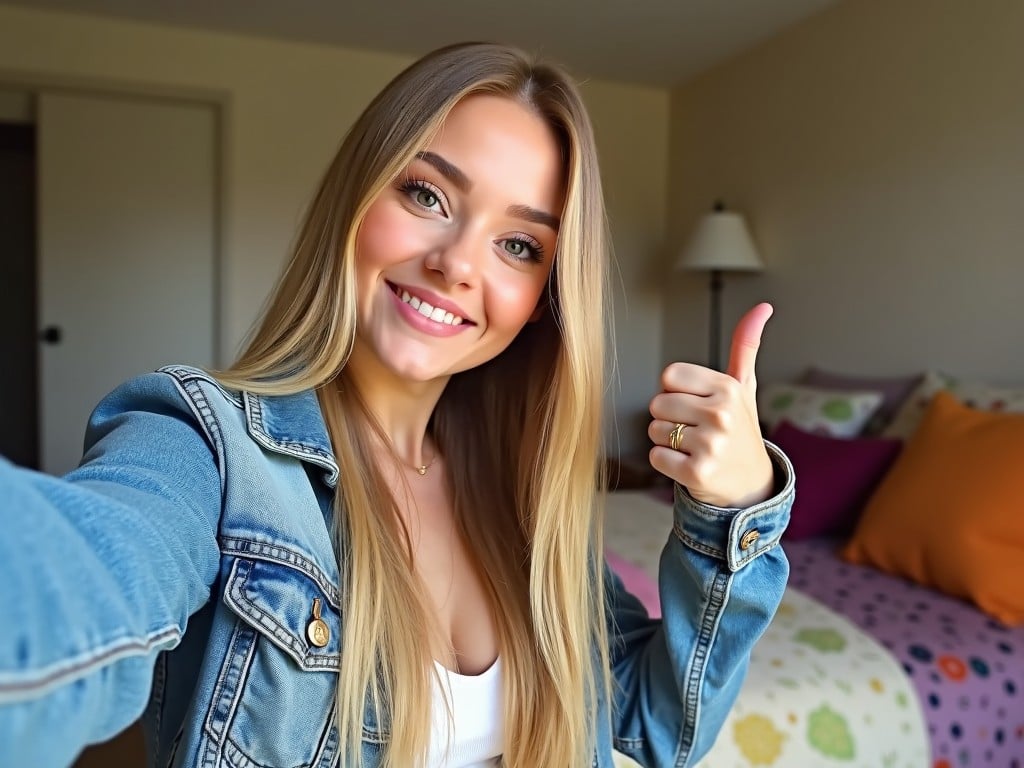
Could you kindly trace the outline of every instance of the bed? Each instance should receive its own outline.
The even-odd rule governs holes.
[[[1024,498],[1024,416],[1005,413],[1024,410],[1024,393],[987,390],[985,396],[947,376],[918,375],[880,420],[876,415],[882,399],[841,410],[856,422],[845,434],[825,433],[805,421],[806,433],[779,419],[765,425],[766,433],[786,450],[797,470],[797,498],[791,530],[781,542],[791,564],[791,578],[777,615],[753,651],[749,675],[717,741],[699,768],[744,768],[748,766],[902,768],[1024,768],[1024,623],[1020,609],[1024,593],[1024,520],[1019,499]],[[670,495],[662,488],[607,493],[606,538],[608,563],[654,614],[659,612],[656,584],[657,562],[671,526]],[[947,561],[937,568],[935,549],[928,550],[929,536],[944,544]],[[777,389],[760,412],[788,405]],[[999,452],[989,452],[981,436],[999,432]],[[971,562],[965,584],[950,580],[962,562]],[[941,452],[955,446],[947,466]],[[878,540],[875,527],[892,530]],[[1004,495],[990,499],[996,485]]]

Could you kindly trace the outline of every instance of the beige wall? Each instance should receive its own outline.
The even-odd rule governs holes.
[[[588,81],[583,90],[595,126],[614,250],[611,286],[614,303],[616,346],[616,361],[609,396],[614,399],[616,420],[609,423],[608,439],[612,452],[646,451],[650,444],[646,436],[649,400],[657,390],[662,339],[663,289],[659,263],[665,235],[665,187],[667,183],[669,93],[662,89],[646,89]]]
[[[1014,0],[847,0],[672,92],[668,243],[680,243],[693,221],[718,196],[747,214],[769,270],[761,276],[735,276],[726,282],[723,326],[728,329],[746,306],[765,297],[777,305],[761,356],[761,381],[790,376],[811,362],[851,372],[902,373],[929,367],[1002,381],[1024,381],[1024,357],[1019,351],[1024,334],[1024,73],[1024,3]],[[663,358],[705,358],[707,283],[695,275],[674,278],[666,307]]]
[[[304,205],[346,128],[369,100],[408,60],[397,56],[212,33],[0,6],[0,79],[73,78],[152,88],[184,89],[225,103],[225,220],[222,293],[224,302],[222,345],[228,357],[237,348],[277,274]],[[583,88],[595,119],[616,246],[623,259],[623,285],[634,293],[642,282],[642,265],[656,258],[656,249],[664,235],[664,196],[667,162],[668,92],[590,81]],[[652,372],[640,382],[630,378],[617,396],[617,408],[631,415],[642,406],[654,384],[660,350],[661,311],[655,291],[646,287],[620,316],[618,332],[628,366]],[[629,434],[628,442],[643,439]]]

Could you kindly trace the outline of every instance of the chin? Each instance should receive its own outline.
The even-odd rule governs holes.
[[[398,378],[410,382],[425,383],[450,376],[451,372],[447,370],[439,370],[437,366],[423,361],[402,361],[387,366]]]

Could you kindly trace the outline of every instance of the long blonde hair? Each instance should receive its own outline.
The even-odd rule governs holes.
[[[373,101],[349,131],[310,204],[289,261],[261,321],[237,363],[217,375],[226,386],[277,396],[316,387],[340,469],[335,519],[343,601],[342,659],[338,692],[338,722],[343,761],[359,761],[364,709],[370,704],[389,735],[382,754],[383,766],[422,765],[430,739],[432,654],[416,628],[426,628],[428,599],[413,567],[410,544],[397,507],[372,458],[372,432],[378,430],[344,371],[356,332],[354,240],[368,206],[428,142],[460,99],[479,93],[501,95],[527,106],[551,126],[563,153],[566,195],[545,312],[539,321],[527,325],[507,349],[486,364],[451,377],[432,417],[433,436],[448,467],[457,528],[467,543],[494,612],[504,668],[505,766],[577,766],[591,763],[599,698],[610,699],[601,527],[596,495],[604,371],[607,239],[605,214],[592,128],[579,93],[569,77],[557,67],[535,63],[517,50],[476,42],[437,50],[400,73]]]

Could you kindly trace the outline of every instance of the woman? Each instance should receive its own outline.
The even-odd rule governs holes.
[[[603,203],[592,131],[578,92],[564,74],[503,47],[471,44],[441,49],[411,66],[383,90],[351,129],[316,193],[281,281],[247,349],[231,369],[214,374],[177,366],[128,382],[101,402],[91,419],[83,465],[61,480],[0,466],[5,536],[0,551],[5,626],[0,631],[0,765],[66,765],[85,744],[112,736],[144,711],[152,765],[201,766],[611,766],[613,746],[647,765],[691,765],[709,748],[741,682],[751,646],[774,612],[788,573],[778,542],[792,499],[792,471],[784,456],[760,439],[754,402],[754,356],[770,307],[758,306],[739,325],[728,375],[681,363],[667,368],[651,408],[652,465],[677,481],[676,526],[661,565],[664,623],[653,621],[604,567],[595,483],[601,429],[605,243]]]

